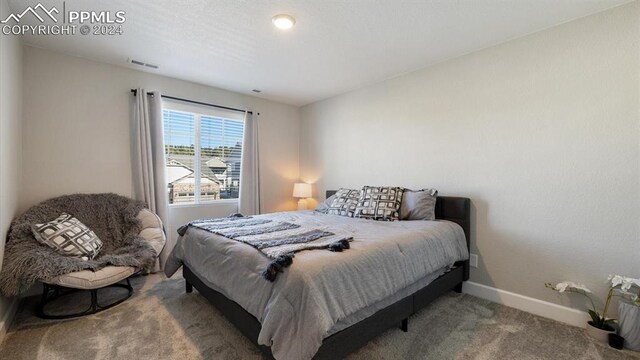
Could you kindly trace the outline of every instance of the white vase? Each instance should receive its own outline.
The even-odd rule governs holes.
[[[622,301],[618,305],[619,325],[619,335],[625,338],[624,347],[636,351],[640,351],[640,306],[628,302]]]
[[[612,330],[610,330],[612,331],[600,329],[593,326],[588,322],[585,327],[585,331],[589,336],[598,341],[604,344],[608,344],[608,334],[616,332]]]

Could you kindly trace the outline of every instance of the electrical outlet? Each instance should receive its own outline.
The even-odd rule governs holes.
[[[477,268],[478,266],[478,255],[476,254],[470,254],[470,266],[474,268]]]

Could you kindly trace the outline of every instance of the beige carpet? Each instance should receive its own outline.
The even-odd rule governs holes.
[[[37,298],[26,299],[17,318],[0,348],[0,359],[36,359],[40,360],[73,359],[182,359],[262,359],[259,351],[230,324],[196,291],[190,294],[184,293],[184,280],[177,275],[168,280],[161,275],[134,278],[135,295],[125,303],[104,312],[75,320],[49,321],[36,318],[33,311]],[[452,293],[444,296],[410,319],[408,334],[396,329],[389,330],[350,356],[349,360],[392,359],[640,359],[640,353],[615,350],[590,340],[581,329],[568,326],[466,295]],[[79,306],[83,299],[75,298],[68,301],[65,307]]]

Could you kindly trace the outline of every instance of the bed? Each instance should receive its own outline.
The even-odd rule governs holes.
[[[339,254],[319,250],[299,252],[293,264],[273,282],[266,281],[259,275],[268,260],[252,247],[196,228],[189,228],[179,240],[167,263],[165,271],[169,276],[182,265],[188,293],[194,287],[223,313],[245,336],[258,345],[267,358],[286,359],[332,359],[344,357],[387,329],[398,326],[404,331],[408,331],[408,318],[442,294],[450,290],[461,291],[463,282],[469,278],[470,199],[455,197],[438,197],[436,205],[436,221],[411,221],[383,222],[303,211],[264,215],[280,220],[310,224],[318,228],[353,232],[354,238],[350,249]],[[327,190],[327,198],[335,192]]]

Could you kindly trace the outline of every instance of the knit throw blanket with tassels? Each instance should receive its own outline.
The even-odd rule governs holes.
[[[326,231],[309,228],[303,225],[286,222],[276,222],[267,218],[259,217],[244,217],[236,215],[227,218],[207,219],[193,221],[179,228],[177,233],[181,236],[185,234],[188,227],[195,227],[231,239],[250,245],[272,260],[272,261],[261,275],[267,280],[273,282],[279,273],[292,264],[294,253],[305,250],[324,249],[339,252],[349,248],[349,242],[353,238]]]

